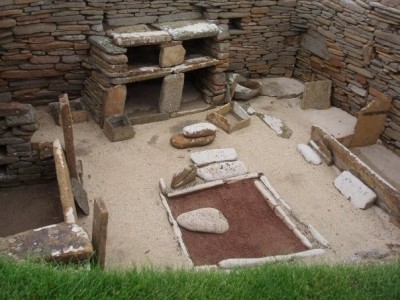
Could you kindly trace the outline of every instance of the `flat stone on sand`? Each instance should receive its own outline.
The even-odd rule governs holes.
[[[215,138],[215,135],[205,136],[207,137],[189,138],[186,137],[182,134],[176,134],[171,137],[170,142],[172,146],[179,149],[184,149],[186,148],[203,146],[210,144]]]
[[[218,210],[214,208],[201,208],[195,210],[183,213],[177,217],[177,223],[182,227],[186,229],[191,231],[209,233],[222,234],[229,230],[229,225],[228,221],[222,213]]]
[[[286,99],[298,97],[303,93],[304,89],[304,84],[299,81],[295,79],[289,78],[264,78],[255,80],[262,84],[262,95],[266,96],[275,97],[279,99]]]
[[[365,209],[372,205],[377,196],[374,191],[373,191],[361,181],[351,173],[348,171],[344,171],[334,180],[334,186],[349,200],[358,208]]]
[[[318,165],[322,163],[322,161],[321,159],[315,151],[309,146],[305,144],[299,144],[297,147],[298,152],[302,155],[307,162],[311,164]]]
[[[198,123],[190,125],[187,126],[183,128],[183,135],[190,138],[195,137],[201,137],[213,135],[215,134],[217,130],[216,126],[210,123],[202,122],[204,123]]]
[[[234,148],[225,148],[223,149],[216,149],[208,150],[197,152],[192,153],[191,156],[192,161],[198,166],[203,166],[208,164],[226,161],[230,161],[237,160],[237,154]]]
[[[235,161],[231,162],[224,162],[211,164],[207,166],[198,169],[197,174],[199,177],[206,181],[212,181],[225,179],[246,174],[248,172],[246,167],[242,161]]]

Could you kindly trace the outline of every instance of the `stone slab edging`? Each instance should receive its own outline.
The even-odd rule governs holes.
[[[376,202],[379,206],[395,219],[400,222],[400,193],[392,186],[355,155],[335,138],[319,126],[313,125],[311,129],[311,138],[314,142],[324,144],[330,151],[335,165],[342,171],[346,170],[350,171],[369,187],[377,194],[378,198]]]
[[[59,139],[56,139],[53,143],[53,153],[55,164],[58,184],[61,204],[62,208],[64,221],[67,223],[74,223],[78,220],[76,210],[70,177],[68,167],[64,153]]]
[[[325,253],[325,249],[314,249],[301,252],[285,255],[270,256],[266,257],[256,258],[234,259],[228,259],[218,262],[218,265],[220,268],[227,269],[239,267],[251,267],[261,265],[263,264],[290,260],[294,258],[309,257],[321,255]]]
[[[314,228],[310,223],[308,226],[309,231],[314,238],[321,244],[326,247],[329,247],[330,245],[330,243]]]
[[[185,195],[195,192],[208,189],[219,186],[223,185],[225,183],[224,180],[218,180],[206,183],[200,184],[187,188],[168,193],[167,196],[169,198],[174,198]]]
[[[290,206],[286,203],[278,193],[273,187],[266,176],[262,174],[262,176],[260,176],[260,180],[271,193],[275,200],[281,203],[283,207],[284,207],[289,211],[291,211],[292,210]]]
[[[313,248],[311,243],[305,235],[298,229],[296,225],[292,220],[286,213],[277,203],[275,200],[270,198],[272,194],[264,185],[264,184],[257,180],[255,180],[254,183],[256,187],[261,193],[267,202],[268,204],[274,212],[285,224],[303,244],[303,245],[309,249]]]
[[[165,197],[162,193],[159,193],[159,194],[161,201],[167,212],[168,217],[169,221],[173,228],[173,231],[184,256],[186,257],[191,268],[193,268],[194,264],[190,258],[189,254],[182,238],[182,233],[179,227],[172,214],[172,212]]]

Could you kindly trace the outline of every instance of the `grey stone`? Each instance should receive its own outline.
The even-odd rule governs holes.
[[[299,81],[295,79],[289,78],[276,78],[272,78],[254,79],[262,84],[262,95],[273,97],[277,97],[279,99],[285,99],[299,97],[303,93],[304,89],[304,84]]]
[[[154,24],[154,26],[160,29],[168,32],[171,36],[173,40],[177,40],[179,41],[191,39],[195,39],[215,36],[219,34],[219,29],[217,25],[208,22],[203,20],[195,20],[191,21],[180,21]]]
[[[198,169],[197,174],[199,177],[206,181],[212,181],[224,179],[238,176],[246,174],[248,172],[246,167],[242,161],[233,161],[231,162],[223,162],[211,164],[204,167]]]
[[[321,81],[316,81],[305,83],[305,87],[304,91],[303,96],[300,103],[302,109],[307,109],[311,108],[316,109],[326,109],[331,106],[330,97],[331,99],[332,81],[330,80],[319,80]]]
[[[301,42],[302,48],[312,53],[313,54],[326,60],[329,60],[331,55],[330,54],[328,50],[327,46],[325,42],[325,38],[323,37],[319,34],[315,32],[310,32],[305,34],[304,35],[303,33]]]
[[[90,36],[89,39],[90,43],[97,47],[98,48],[109,54],[122,54],[126,53],[127,49],[125,48],[119,47],[113,44],[110,38],[102,36]]]
[[[159,102],[159,113],[171,113],[179,110],[181,102],[183,90],[184,80],[184,73],[177,74],[172,74],[164,77],[161,89],[160,97]]]
[[[7,116],[6,119],[6,124],[10,127],[15,126],[28,125],[33,124],[37,122],[37,115],[35,110],[33,109],[31,110],[25,114],[18,116]]]
[[[182,131],[183,135],[190,138],[195,137],[202,137],[204,136],[215,135],[217,128],[216,126],[210,123],[197,123],[195,124],[189,125],[184,127]]]
[[[214,163],[226,161],[232,161],[237,159],[237,154],[234,148],[226,148],[224,149],[214,149],[197,152],[192,153],[191,156],[191,160],[198,166],[202,166],[210,164],[210,163]]]
[[[162,68],[175,66],[184,62],[186,51],[182,45],[173,45],[175,46],[163,47],[162,47],[160,52],[159,59],[159,63]]]
[[[228,221],[222,213],[218,210],[214,208],[201,208],[199,209],[183,213],[177,217],[177,223],[182,227],[186,229],[191,231],[208,233],[223,234],[229,230],[229,225]]]

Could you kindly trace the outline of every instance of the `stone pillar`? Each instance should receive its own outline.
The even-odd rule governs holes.
[[[180,73],[178,74],[174,74],[166,76],[163,80],[160,96],[159,103],[159,113],[170,113],[175,112],[179,110],[182,97],[184,82],[184,73]]]
[[[103,104],[103,120],[104,120],[111,116],[115,115],[119,115],[123,114],[125,106],[125,104],[127,93],[127,89],[126,85],[117,85],[115,86],[107,89]]]
[[[104,202],[101,198],[96,198],[94,202],[93,222],[92,231],[92,242],[95,253],[95,260],[99,265],[103,270],[105,266],[106,248],[107,237],[108,217],[108,211]]]

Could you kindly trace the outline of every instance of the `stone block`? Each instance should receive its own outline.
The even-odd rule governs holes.
[[[133,128],[127,116],[125,115],[115,115],[109,117],[105,119],[103,129],[104,134],[108,137],[111,142],[127,140],[133,138],[135,133]]]
[[[233,102],[227,104],[223,106],[214,112],[209,113],[207,116],[207,120],[224,130],[225,132],[230,133],[248,126],[250,125],[250,116],[246,112],[240,105],[233,101]]]
[[[354,133],[351,140],[350,147],[361,147],[376,144],[379,138],[380,134],[384,131],[387,112],[389,111],[391,105],[391,101],[387,99],[383,98],[377,98],[360,111],[354,130]]]
[[[182,97],[184,82],[184,73],[180,73],[178,74],[172,74],[165,77],[162,84],[159,102],[159,113],[170,113],[178,111],[180,107]]]
[[[162,47],[160,52],[159,59],[159,63],[160,67],[171,67],[177,65],[178,65],[184,62],[186,51],[182,45],[174,45],[172,46],[168,46]]]
[[[10,257],[19,260],[24,260],[28,258],[42,258],[51,262],[55,261],[66,262],[84,260],[90,258],[93,253],[93,248],[88,235],[83,228],[76,224],[59,223],[23,232],[12,236],[0,238],[0,252],[9,254]]]
[[[106,90],[106,94],[103,103],[103,118],[105,119],[111,116],[119,114],[123,114],[127,94],[127,90],[126,85],[116,85]]]
[[[332,81],[330,80],[322,80],[320,81],[316,81],[305,83],[305,87],[304,91],[303,96],[300,103],[302,109],[307,109],[311,108],[316,109],[326,109],[331,106],[330,97],[331,99]]]
[[[375,200],[377,196],[373,191],[360,180],[348,171],[344,171],[336,178],[334,182],[334,186],[346,197],[346,199],[350,200],[354,206],[361,209],[365,209],[372,205]]]
[[[153,25],[158,29],[167,31],[171,36],[173,40],[180,41],[185,40],[202,38],[215,36],[219,34],[219,30],[218,26],[212,23],[202,20],[190,20],[186,21],[180,21],[163,23],[155,24]]]

